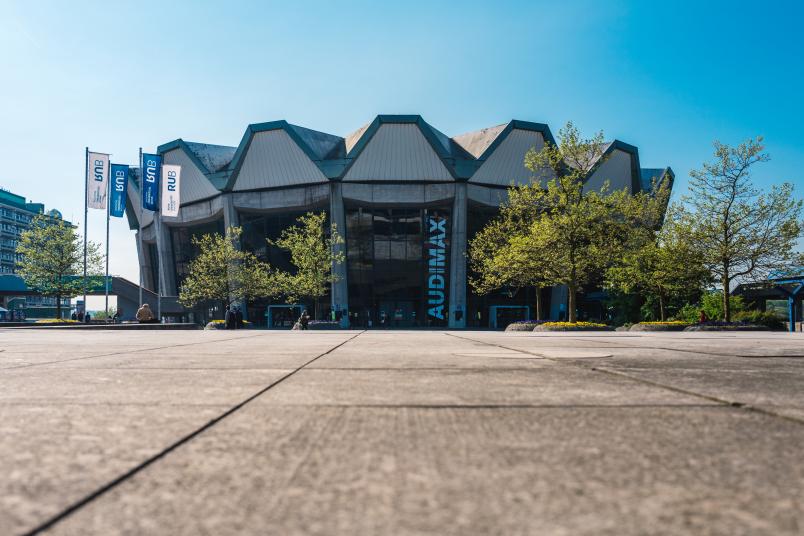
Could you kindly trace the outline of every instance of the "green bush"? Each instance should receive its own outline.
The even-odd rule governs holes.
[[[707,293],[702,296],[700,304],[686,304],[678,310],[673,319],[696,324],[699,320],[701,309],[705,312],[709,320],[722,320],[724,315],[723,308],[723,296],[722,291],[716,291]],[[736,320],[736,315],[744,311],[745,307],[744,301],[741,296],[730,296],[729,300],[731,308],[732,320]]]
[[[752,324],[765,326],[771,329],[784,329],[785,325],[784,320],[773,312],[767,311],[761,311],[756,310],[752,311],[742,311],[734,315],[734,321],[745,322]]]
[[[673,318],[674,320],[681,321],[689,323],[694,323],[698,322],[700,313],[700,306],[696,304],[685,304],[682,308],[681,307]]]
[[[723,306],[723,296],[722,291],[716,291],[702,295],[701,307],[706,313],[710,320],[722,320],[724,315]],[[746,308],[742,296],[730,296],[729,300],[730,302],[732,318],[736,314],[741,312]]]

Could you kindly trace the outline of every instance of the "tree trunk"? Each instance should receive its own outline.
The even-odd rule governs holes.
[[[61,295],[57,293],[56,298],[56,319],[60,320],[61,318]]]
[[[664,299],[661,293],[658,295],[659,301],[660,321],[664,322],[665,320],[665,314]]]
[[[315,296],[314,303],[314,320],[317,320],[319,316],[319,298]]]
[[[536,312],[536,320],[538,321],[542,320],[541,294],[541,287],[536,287],[536,306],[535,304]]]
[[[573,284],[568,286],[568,312],[567,310],[568,318],[568,322],[573,323],[577,323],[576,304],[576,298],[577,290],[576,286]]]
[[[723,300],[724,322],[731,322],[731,315],[729,293],[730,282],[730,278],[728,275],[724,275],[723,280]]]

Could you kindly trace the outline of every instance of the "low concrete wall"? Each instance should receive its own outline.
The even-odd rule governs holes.
[[[0,328],[35,329],[58,329],[99,330],[200,330],[201,326],[191,323],[140,324],[136,323],[126,324],[83,324],[79,323],[75,324],[71,323],[58,324],[54,323],[50,324],[22,323],[0,323]]]

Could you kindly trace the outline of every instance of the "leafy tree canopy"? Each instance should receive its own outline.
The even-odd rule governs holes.
[[[675,220],[690,247],[697,249],[715,281],[723,290],[723,320],[731,321],[731,308],[727,297],[733,280],[755,280],[765,278],[770,271],[788,267],[796,258],[795,245],[802,232],[802,201],[794,198],[792,184],[786,183],[771,187],[770,191],[762,193],[752,184],[751,173],[756,165],[768,161],[769,157],[764,151],[763,139],[759,137],[732,147],[718,142],[714,142],[714,159],[691,173],[689,192],[673,210]]]
[[[56,297],[56,312],[57,318],[61,317],[61,298],[79,295],[84,289],[84,279],[73,277],[83,274],[84,251],[82,240],[73,227],[61,220],[54,219],[44,215],[38,215],[32,221],[30,227],[21,234],[16,251],[22,257],[18,264],[17,271],[29,287],[46,296]],[[87,242],[87,274],[93,276],[104,275],[100,246],[92,242]]]
[[[571,323],[576,321],[576,295],[583,285],[599,280],[606,268],[612,265],[626,250],[640,247],[653,236],[661,221],[667,201],[667,187],[663,186],[657,192],[632,195],[626,190],[609,191],[608,182],[599,190],[587,188],[586,179],[603,160],[603,136],[600,132],[592,138],[584,138],[571,122],[559,132],[559,145],[547,144],[539,152],[532,148],[526,155],[524,165],[534,173],[534,181],[527,185],[510,187],[508,202],[503,205],[500,216],[471,241],[469,255],[472,268],[478,274],[470,281],[480,293],[505,285],[566,285],[569,290],[568,316]]]
[[[179,295],[179,302],[183,305],[190,307],[207,300],[219,300],[227,304],[249,298],[276,295],[278,291],[272,279],[270,268],[267,264],[262,262],[252,253],[238,249],[238,243],[242,230],[238,227],[229,227],[224,237],[218,234],[206,234],[199,238],[193,238],[193,243],[199,247],[199,255],[190,263],[188,276],[182,285]]]
[[[332,265],[344,263],[345,257],[339,245],[343,244],[343,239],[339,234],[336,227],[333,223],[328,234],[326,228],[327,216],[326,212],[316,213],[310,212],[298,218],[296,225],[284,230],[277,240],[268,242],[290,252],[291,262],[296,267],[296,273],[278,272],[274,275],[275,284],[291,302],[303,298],[310,298],[316,302],[316,318],[318,314],[318,300],[326,295],[331,284],[338,281],[338,276],[332,272]]]

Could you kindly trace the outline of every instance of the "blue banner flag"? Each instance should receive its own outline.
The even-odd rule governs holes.
[[[161,156],[152,154],[142,154],[142,181],[143,185],[142,190],[142,209],[154,211],[158,210],[160,180],[161,176]]]
[[[125,211],[127,186],[129,169],[127,165],[111,164],[111,181],[110,204],[110,216],[117,217],[123,217]]]

